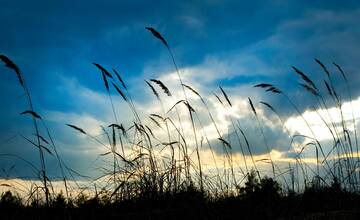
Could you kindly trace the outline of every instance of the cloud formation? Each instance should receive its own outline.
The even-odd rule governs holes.
[[[349,124],[349,131],[352,135],[350,109],[357,110],[359,93],[357,71],[360,67],[357,60],[360,56],[359,27],[360,5],[356,2],[345,3],[340,7],[326,1],[320,1],[309,5],[296,2],[268,1],[240,4],[236,1],[229,1],[225,4],[217,1],[202,3],[179,2],[170,6],[165,2],[159,2],[154,10],[151,2],[143,1],[136,6],[130,2],[109,1],[103,4],[78,1],[74,4],[42,2],[41,9],[23,0],[23,4],[7,3],[0,9],[4,32],[0,38],[1,53],[7,54],[20,66],[29,82],[37,111],[45,118],[56,137],[60,152],[69,165],[85,173],[88,167],[105,149],[83,136],[66,127],[65,123],[76,124],[95,136],[106,139],[100,125],[105,127],[114,122],[111,105],[99,72],[91,63],[95,61],[108,68],[113,67],[119,70],[127,84],[135,105],[141,114],[141,118],[150,124],[149,113],[162,113],[163,109],[143,80],[154,78],[162,80],[173,94],[172,99],[160,94],[166,111],[180,99],[185,99],[169,55],[159,42],[146,32],[145,26],[154,26],[167,38],[172,48],[184,82],[200,93],[208,106],[208,110],[195,94],[187,90],[189,101],[196,111],[195,123],[202,137],[206,136],[215,148],[215,152],[222,156],[222,147],[209,111],[223,136],[232,144],[234,153],[243,152],[248,155],[244,140],[240,138],[244,150],[240,149],[238,134],[233,130],[238,121],[249,141],[255,155],[265,155],[273,149],[287,157],[296,151],[290,144],[291,136],[297,133],[309,135],[298,114],[282,96],[269,94],[252,87],[256,83],[264,82],[273,83],[284,91],[297,106],[303,116],[311,121],[318,138],[325,143],[331,138],[314,111],[311,107],[319,108],[318,101],[297,86],[300,80],[292,71],[289,65],[294,65],[305,71],[326,95],[326,89],[323,84],[325,75],[312,58],[319,58],[329,67],[334,84],[344,102],[345,119]],[[1,102],[0,115],[0,148],[2,152],[26,156],[32,163],[37,164],[37,155],[19,135],[24,134],[31,136],[31,123],[17,115],[25,108],[22,92],[16,86],[16,80],[8,69],[1,67],[0,96]],[[112,91],[114,105],[120,121],[129,128],[134,121],[129,107]],[[354,102],[351,108],[346,86],[337,70],[330,64],[334,61],[338,62],[346,72]],[[218,86],[222,86],[227,93],[233,106],[222,107],[214,93],[226,102]],[[329,96],[325,95],[334,123],[339,123],[335,105]],[[183,121],[183,129],[190,142],[194,139],[189,121]],[[258,102],[270,102],[280,114],[280,119]],[[248,103],[248,97],[252,98],[259,117],[260,127]],[[188,118],[188,113],[185,105],[177,108],[181,117]],[[56,161],[49,159],[50,167],[56,176]],[[162,129],[154,129],[154,134],[167,138]],[[297,138],[297,144],[302,145],[306,140]],[[1,167],[9,166],[9,161],[1,162]],[[328,113],[319,111],[322,116]],[[26,173],[20,170],[19,175]]]

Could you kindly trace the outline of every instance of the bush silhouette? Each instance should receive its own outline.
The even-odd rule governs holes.
[[[22,207],[22,201],[20,197],[16,195],[14,195],[9,191],[4,192],[6,193],[2,193],[0,201],[0,208],[15,208]]]

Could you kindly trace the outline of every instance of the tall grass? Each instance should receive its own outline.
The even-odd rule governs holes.
[[[265,124],[256,103],[249,96],[248,101],[252,113],[256,121],[256,127],[260,132],[262,140],[269,158],[261,159],[255,153],[255,147],[247,135],[248,129],[242,125],[240,120],[229,116],[229,131],[222,131],[208,99],[192,86],[184,83],[181,73],[168,42],[155,28],[147,27],[151,34],[163,44],[168,51],[182,91],[182,97],[177,99],[173,94],[173,88],[169,88],[165,83],[158,79],[145,80],[144,84],[156,98],[160,112],[152,112],[145,117],[140,116],[136,103],[132,98],[128,85],[116,69],[111,70],[97,63],[92,63],[100,72],[100,78],[104,86],[114,120],[103,128],[100,136],[91,135],[82,125],[66,124],[70,128],[98,144],[105,151],[98,156],[106,159],[107,163],[101,170],[103,174],[91,181],[94,185],[97,197],[104,192],[112,201],[122,201],[133,198],[146,198],[153,199],[195,188],[200,190],[201,194],[228,196],[240,194],[249,189],[243,186],[243,181],[257,178],[267,184],[269,173],[262,168],[263,163],[270,164],[272,172],[272,179],[286,185],[288,190],[294,192],[296,187],[299,192],[303,182],[306,188],[311,181],[317,184],[330,186],[335,181],[345,188],[358,191],[360,182],[357,133],[355,111],[352,106],[352,123],[350,128],[344,116],[343,103],[345,99],[336,88],[329,70],[319,59],[315,60],[325,74],[324,84],[325,94],[311,77],[295,67],[291,67],[301,80],[300,89],[314,99],[314,110],[331,134],[333,143],[331,147],[322,144],[308,119],[304,117],[303,111],[286,92],[270,83],[261,83],[254,86],[285,99],[304,123],[310,134],[292,134],[287,129],[280,113],[268,102],[259,102],[279,119],[281,125],[291,139],[289,151],[293,150],[297,138],[304,139],[300,151],[296,151],[293,161],[284,167],[271,156],[272,146],[265,132]],[[30,94],[20,70],[8,57],[1,54],[0,58],[9,68],[15,72],[21,86],[27,97],[28,109],[20,114],[31,116],[35,133],[35,142],[24,136],[26,140],[38,148],[40,160],[40,169],[46,205],[51,202],[50,181],[46,174],[45,153],[55,154],[61,169],[67,196],[69,197],[66,172],[70,170],[61,159],[50,131],[45,125],[49,142],[40,134],[38,122],[43,120],[34,109]],[[220,86],[221,95],[214,94],[224,113],[234,110],[234,105],[229,94]],[[118,115],[118,107],[114,101],[115,96],[120,97],[126,104],[132,116],[130,124],[123,123]],[[304,152],[308,152],[313,147],[316,160],[316,171],[303,158]],[[339,65],[333,64],[342,76],[347,88],[347,99],[352,99],[347,77]],[[206,117],[217,137],[210,137],[205,131],[202,116]],[[205,158],[202,153],[206,149],[210,150],[213,169],[206,168]],[[329,112],[330,106],[335,106],[341,118],[340,126]],[[188,97],[191,92],[200,100],[200,105]],[[185,123],[190,123],[191,130],[184,130]],[[235,159],[239,154],[242,159],[241,165]],[[237,142],[231,142],[231,131],[235,137]],[[185,110],[187,117],[180,115]],[[52,147],[51,151],[44,143]],[[97,191],[100,183],[101,190]]]
[[[24,91],[25,94],[27,99],[28,108],[29,109],[24,111],[20,114],[26,115],[30,115],[32,119],[36,138],[36,141],[34,142],[28,139],[25,140],[27,140],[33,145],[38,148],[39,154],[41,171],[41,175],[43,183],[43,188],[45,192],[46,203],[48,204],[49,202],[49,192],[48,179],[46,173],[46,167],[44,153],[44,148],[47,152],[51,152],[48,149],[41,144],[41,140],[44,140],[40,134],[38,124],[38,120],[41,120],[41,118],[34,110],[33,103],[30,94],[29,90],[25,82],[25,80],[21,72],[19,67],[14,63],[6,56],[4,55],[0,55],[0,60],[9,68],[15,72],[18,79],[20,85]]]

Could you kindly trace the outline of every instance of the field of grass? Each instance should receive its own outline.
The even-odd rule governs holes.
[[[145,80],[144,87],[152,92],[161,110],[153,113],[144,118],[136,106],[126,84],[120,74],[115,69],[111,71],[96,62],[92,64],[98,69],[112,109],[114,121],[106,127],[102,127],[106,142],[77,124],[66,124],[75,134],[84,136],[104,149],[104,153],[98,156],[107,158],[108,164],[103,169],[103,175],[91,181],[99,185],[89,193],[73,187],[77,173],[65,164],[57,150],[54,139],[57,135],[51,133],[46,124],[46,120],[35,111],[30,93],[23,74],[19,67],[5,55],[0,55],[0,60],[15,73],[27,99],[27,108],[21,113],[32,118],[35,140],[24,138],[39,151],[39,165],[28,163],[39,172],[39,184],[34,184],[25,196],[18,196],[12,186],[3,183],[2,187],[8,187],[12,190],[2,193],[0,202],[1,218],[6,219],[16,218],[41,219],[49,218],[62,219],[117,217],[124,219],[170,219],[174,218],[211,219],[251,219],[255,218],[270,219],[329,219],[333,218],[354,219],[360,216],[357,210],[360,204],[360,190],[359,150],[356,124],[355,109],[351,109],[352,120],[344,120],[343,100],[352,100],[351,92],[346,74],[338,64],[332,63],[337,73],[330,73],[329,69],[319,60],[314,60],[324,72],[324,85],[318,85],[306,74],[296,67],[292,68],[301,81],[302,92],[310,94],[317,104],[314,108],[332,136],[331,146],[323,146],[316,133],[297,105],[288,95],[275,85],[264,82],[253,86],[284,100],[303,121],[311,135],[299,134],[291,136],[289,145],[297,149],[293,162],[284,167],[279,165],[272,157],[269,141],[264,132],[263,122],[258,113],[260,105],[282,122],[282,117],[274,106],[266,102],[254,103],[250,97],[247,101],[254,117],[254,123],[259,131],[268,153],[267,158],[258,159],[253,152],[253,146],[247,135],[247,129],[236,119],[231,119],[231,123],[237,142],[230,141],[228,136],[217,123],[206,99],[190,85],[185,84],[171,48],[166,40],[152,27],[145,28],[167,49],[177,75],[182,97],[177,101],[173,95],[174,91],[158,79]],[[63,190],[60,194],[54,190],[53,181],[47,176],[46,156],[52,156],[56,158],[61,171]],[[123,99],[132,115],[133,124],[123,124],[116,112],[116,106],[113,101],[115,93]],[[224,111],[229,111],[232,106],[231,98],[223,88],[219,86],[219,93],[214,95]],[[202,117],[208,117],[217,135],[215,139],[220,145],[214,146],[213,141],[203,132]],[[305,160],[303,154],[309,148],[313,149],[316,161],[312,167]],[[347,91],[338,91],[333,81],[333,74],[339,74]],[[190,101],[189,96],[195,96],[206,111],[205,116],[198,112],[196,106]],[[334,105],[341,118],[341,123],[336,121],[328,110]],[[242,167],[235,160],[234,147],[241,150]],[[208,149],[212,158],[202,158],[201,149]],[[174,103],[170,108],[166,108],[164,102],[165,97]],[[294,146],[296,137],[304,140],[302,146]],[[206,168],[205,159],[213,164],[212,169]],[[271,172],[265,172],[262,164],[266,164]],[[219,151],[223,156],[223,161],[218,159]],[[326,88],[325,93],[319,86]],[[223,149],[213,149],[219,146]]]

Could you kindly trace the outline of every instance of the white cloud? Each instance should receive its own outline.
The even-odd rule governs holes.
[[[343,121],[348,131],[354,132],[353,116],[355,117],[356,127],[358,126],[357,123],[358,119],[360,116],[360,112],[355,110],[360,109],[360,97],[351,102],[347,102],[343,103],[341,107],[341,111],[336,107],[331,107],[324,109],[308,110],[302,113],[302,116],[297,116],[288,118],[285,123],[285,126],[290,130],[292,134],[301,134],[306,135],[310,137],[314,137],[311,131],[313,131],[316,138],[320,141],[329,140],[334,139],[329,129],[330,128],[333,134],[342,133],[343,130],[342,125]],[[305,119],[309,125],[311,129],[306,124],[304,120]],[[323,122],[325,121],[327,125]]]

